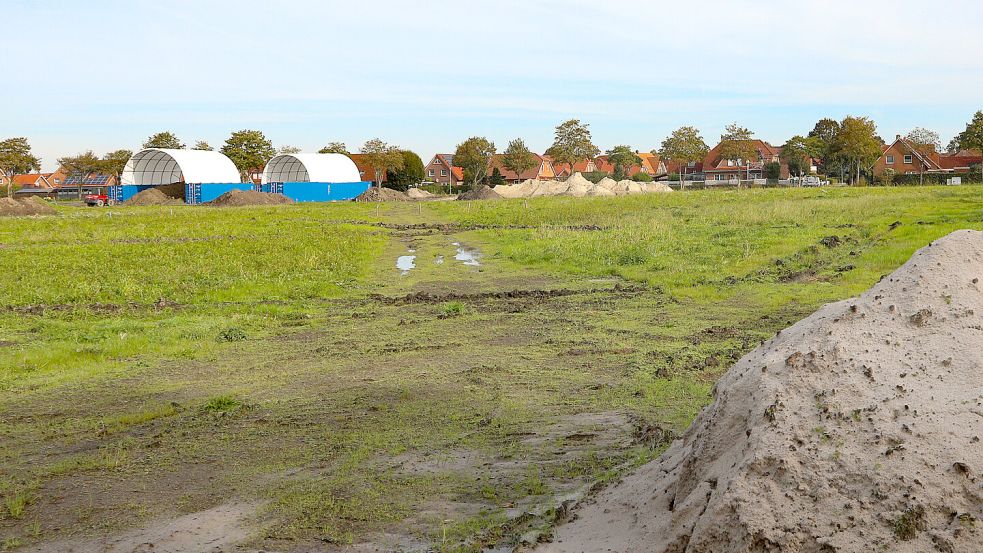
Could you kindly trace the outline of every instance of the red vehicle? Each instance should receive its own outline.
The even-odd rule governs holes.
[[[84,202],[89,206],[96,206],[100,207],[108,205],[111,206],[116,203],[105,194],[99,193],[97,194],[88,194],[84,196]]]

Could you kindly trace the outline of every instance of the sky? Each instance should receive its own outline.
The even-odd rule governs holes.
[[[200,138],[218,148],[233,130],[259,129],[277,146],[292,145],[312,152],[332,141],[343,141],[354,151],[372,137],[416,151],[427,162],[435,152],[449,152],[469,136],[487,136],[501,150],[516,137],[540,153],[551,144],[554,126],[571,117],[587,122],[600,149],[626,144],[643,152],[656,148],[675,127],[693,124],[712,146],[728,123],[737,122],[774,144],[809,131],[820,117],[872,116],[885,140],[921,126],[940,132],[944,144],[983,106],[983,1],[837,0],[692,0],[679,2],[610,0],[335,1],[173,0],[0,0],[0,76],[0,138],[27,136],[46,171],[55,169],[58,157],[92,149],[97,155],[120,148],[136,150],[150,134],[169,129],[190,146]]]

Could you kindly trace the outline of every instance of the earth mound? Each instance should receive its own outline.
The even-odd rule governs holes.
[[[160,206],[185,205],[183,200],[169,196],[157,188],[149,188],[135,194],[130,199],[123,203],[128,206]]]
[[[293,200],[281,194],[275,193],[267,193],[254,190],[232,190],[221,195],[206,204],[217,207],[227,207],[248,206],[293,204]]]
[[[363,193],[355,198],[354,201],[359,202],[371,202],[394,201],[407,201],[411,198],[402,192],[388,188],[382,187],[377,187],[373,186]]]
[[[406,194],[409,198],[414,199],[427,199],[434,198],[435,195],[425,190],[410,187],[407,191]]]
[[[983,550],[983,333],[983,232],[964,230],[953,233],[916,252],[906,264],[857,298],[830,304],[777,335],[740,360],[716,384],[713,402],[663,455],[576,510],[576,520],[555,530],[554,542],[538,548],[548,552],[599,551],[671,553],[857,553],[874,551],[971,553]]]
[[[54,208],[46,204],[45,201],[35,197],[30,197],[19,199],[5,197],[0,199],[0,216],[23,216],[56,214],[58,212]]]
[[[479,187],[471,190],[469,190],[459,195],[458,196],[457,200],[480,200],[499,199],[503,197],[489,186],[483,185]]]

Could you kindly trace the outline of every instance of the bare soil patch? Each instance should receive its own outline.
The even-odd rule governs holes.
[[[56,210],[41,199],[32,197],[20,199],[5,197],[7,198],[0,198],[0,216],[19,216],[46,215],[57,214]]]
[[[460,200],[478,200],[499,199],[502,197],[489,186],[484,185],[465,192],[459,195],[457,199]]]
[[[402,192],[388,188],[373,186],[353,200],[359,202],[372,202],[395,201],[410,201],[411,197]]]
[[[165,206],[186,205],[182,199],[173,197],[166,194],[158,188],[149,188],[136,194],[124,203],[128,206]]]
[[[281,194],[268,193],[252,190],[232,190],[221,195],[217,198],[205,204],[216,207],[229,207],[263,205],[272,205],[293,204],[293,200]]]

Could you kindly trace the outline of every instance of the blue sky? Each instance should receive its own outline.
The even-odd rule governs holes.
[[[520,137],[540,152],[550,145],[554,125],[573,116],[588,122],[602,150],[621,143],[649,151],[680,125],[696,125],[713,144],[726,124],[735,120],[777,145],[793,134],[805,134],[821,116],[871,115],[885,139],[920,125],[938,131],[946,143],[983,105],[983,5],[979,1],[831,0],[823,2],[759,0],[664,2],[524,0],[430,1],[128,1],[0,0],[6,37],[0,44],[0,71],[8,85],[0,87],[0,137],[27,136],[49,170],[60,156],[90,149],[99,154],[118,148],[136,149],[153,132],[171,129],[189,145],[201,138],[218,147],[233,130],[259,128],[278,146],[291,145],[313,151],[333,140],[345,141],[351,149],[374,137],[415,150],[425,159],[473,135],[489,136],[502,150],[510,139]]]

